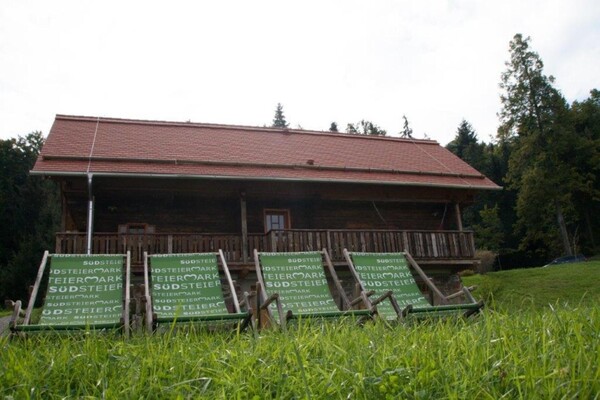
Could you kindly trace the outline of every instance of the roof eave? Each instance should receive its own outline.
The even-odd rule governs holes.
[[[89,175],[100,177],[133,177],[150,178],[201,179],[253,181],[272,181],[295,182],[334,183],[345,183],[364,184],[394,186],[407,186],[428,187],[471,190],[502,190],[502,186],[497,186],[444,184],[412,182],[378,181],[362,180],[340,179],[314,178],[297,178],[275,177],[248,177],[244,176],[210,175],[174,174],[138,173],[91,172],[46,171],[31,170],[29,174],[34,175],[51,177],[56,176],[86,177]]]

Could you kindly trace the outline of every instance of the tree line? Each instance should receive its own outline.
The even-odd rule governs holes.
[[[345,130],[345,133],[354,134],[378,136],[386,136],[388,132],[372,122],[364,119],[362,119],[356,123],[348,123]],[[283,129],[289,128],[289,124],[286,119],[283,111],[283,107],[281,103],[278,102],[271,127]],[[403,130],[399,133],[401,137],[408,138],[412,138],[412,130],[409,125],[408,119],[404,115],[403,117],[404,123]],[[339,133],[338,124],[332,121],[328,130],[334,133]]]
[[[53,182],[29,175],[43,144],[42,132],[34,132],[17,139],[0,140],[0,300],[26,298],[28,287],[36,275],[43,251],[54,248],[54,233],[59,230],[60,214],[59,190]]]

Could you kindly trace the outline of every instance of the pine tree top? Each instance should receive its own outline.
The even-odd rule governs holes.
[[[286,120],[283,111],[283,106],[279,103],[278,103],[275,111],[275,115],[274,115],[272,127],[281,128],[286,128],[290,125],[289,124]]]

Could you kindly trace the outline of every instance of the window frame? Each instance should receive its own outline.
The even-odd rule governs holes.
[[[267,217],[272,215],[276,215],[283,216],[284,227],[282,229],[286,230],[291,229],[291,215],[289,209],[283,209],[267,208],[263,210],[263,221],[265,234],[266,233],[273,229],[268,229],[268,224]]]

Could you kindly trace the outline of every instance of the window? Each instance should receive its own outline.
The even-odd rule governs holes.
[[[142,223],[130,223],[128,224],[119,225],[119,234],[127,234],[140,235],[154,233],[155,231],[155,226]]]
[[[271,230],[281,230],[290,228],[289,217],[289,210],[283,209],[265,209],[264,213],[265,217],[265,231],[268,232]]]

